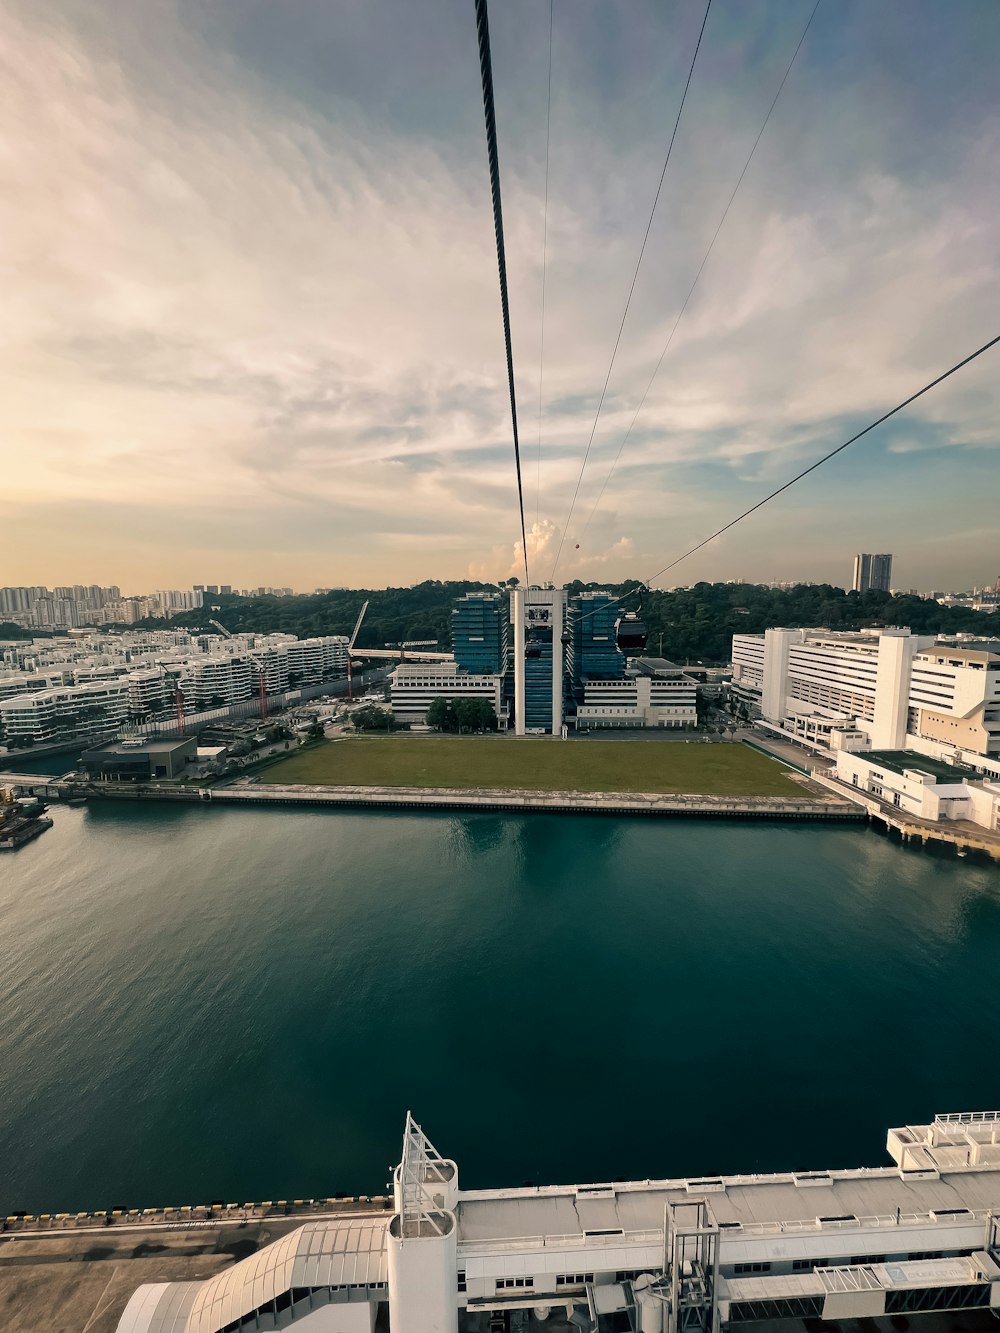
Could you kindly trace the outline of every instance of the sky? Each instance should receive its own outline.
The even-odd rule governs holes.
[[[8,0],[0,12],[0,442],[2,583],[115,583],[132,592],[200,583],[379,586],[433,579],[524,576],[472,0],[46,0]],[[814,5],[814,0],[714,0],[600,418],[597,406],[704,11],[703,0],[553,0],[547,208],[546,137],[550,10],[547,0],[493,0],[490,21],[531,580],[645,578],[1000,331],[1000,6],[989,0],[872,5],[868,0],[822,0],[746,175],[600,502],[598,497]],[[893,551],[897,587],[961,589],[1000,575],[1000,346],[667,575],[666,585],[710,579],[849,581],[854,551]],[[566,522],[591,430],[594,440],[571,521]]]

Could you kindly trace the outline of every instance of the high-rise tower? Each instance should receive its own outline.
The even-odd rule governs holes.
[[[892,555],[887,553],[879,554],[858,553],[854,557],[853,590],[857,592],[878,591],[889,592],[891,583]]]
[[[565,660],[564,627],[566,623],[566,591],[560,588],[519,587],[512,590],[510,602],[510,621],[514,631],[514,701],[515,734],[523,735],[529,730],[541,729],[560,736],[562,730]]]

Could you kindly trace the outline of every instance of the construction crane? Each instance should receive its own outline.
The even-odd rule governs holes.
[[[260,659],[248,648],[244,650],[246,655],[257,669],[258,673],[258,683],[260,710],[261,718],[267,719],[267,691],[266,668]],[[217,621],[210,618],[208,622],[221,632],[226,638],[235,641],[235,636],[227,628]]]
[[[353,700],[352,675],[352,663],[351,659],[356,639],[370,602],[366,599],[361,608],[348,644],[347,676],[348,684],[348,698]]]
[[[168,689],[168,695],[172,693],[179,738],[185,734],[185,698],[180,686],[179,674],[175,676],[167,670],[165,665],[161,662],[156,663],[165,681],[172,687]]]

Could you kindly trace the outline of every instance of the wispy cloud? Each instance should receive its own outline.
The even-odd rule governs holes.
[[[212,11],[153,0],[101,12],[69,0],[41,7],[19,0],[0,17],[5,95],[0,187],[5,502],[13,525],[44,533],[47,554],[10,552],[9,578],[61,580],[74,573],[87,506],[101,506],[109,536],[99,572],[123,581],[123,552],[138,585],[216,576],[251,581],[397,580],[483,569],[517,574],[517,526],[490,213],[469,15],[441,0],[416,31],[398,6],[349,5],[325,18],[292,0],[272,41],[265,8],[222,2]],[[702,536],[753,488],[823,450],[865,414],[876,415],[994,332],[1000,287],[1000,126],[986,96],[1000,49],[1000,25],[989,18],[945,56],[955,64],[949,115],[932,98],[923,114],[902,80],[888,95],[873,57],[859,65],[867,28],[905,20],[832,7],[813,32],[592,526],[581,531],[809,6],[783,26],[763,3],[714,21],[644,269],[559,573],[619,578]],[[628,20],[592,7],[557,30],[541,486],[529,553],[546,576],[573,488],[656,175],[682,42],[669,41],[659,7],[640,5]],[[529,518],[534,514],[544,106],[534,8],[518,3],[494,16],[504,187]],[[980,469],[995,447],[1000,374],[984,361],[913,411],[919,430],[888,437],[868,454],[930,469],[940,448]],[[905,543],[906,517],[878,512],[885,499],[862,482],[828,540],[801,556],[803,576],[874,525]],[[775,535],[794,532],[778,510],[740,549],[762,577],[788,568]],[[987,503],[957,480],[952,497],[928,471],[923,498],[947,509]],[[198,517],[180,549],[153,536],[178,512]],[[417,81],[402,31],[422,50],[435,78]],[[727,552],[708,551],[694,576],[723,574]],[[158,513],[145,549],[128,515]],[[922,53],[909,36],[900,56],[918,66]],[[330,43],[332,80],[312,53]],[[821,529],[825,508],[815,489],[807,500]],[[909,145],[926,134],[922,159]]]

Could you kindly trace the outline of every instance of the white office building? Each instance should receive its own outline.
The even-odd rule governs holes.
[[[393,672],[390,681],[391,706],[394,717],[402,723],[421,725],[425,723],[428,709],[436,699],[458,700],[469,698],[485,698],[491,703],[501,728],[507,724],[507,711],[503,701],[503,676],[499,674],[479,674],[460,671],[455,662],[428,662],[400,664]]]
[[[392,1333],[485,1333],[485,1329],[549,1329],[553,1333],[603,1333],[628,1328],[650,1333],[712,1333],[762,1321],[798,1330],[806,1322],[887,1319],[918,1333],[925,1314],[1000,1310],[1000,1112],[972,1112],[889,1130],[887,1146],[893,1164],[874,1168],[826,1169],[478,1190],[460,1189],[457,1164],[439,1154],[409,1116],[390,1206],[310,1221],[210,1279],[182,1283],[152,1282],[136,1289],[118,1323],[118,1333],[219,1333],[291,1327],[304,1333],[369,1333],[387,1317]]]
[[[640,658],[632,660],[623,678],[585,681],[583,702],[577,705],[576,724],[578,730],[617,728],[675,728],[694,727],[697,722],[697,682],[686,675],[682,669],[662,659]]]
[[[1000,831],[1000,782],[974,769],[952,764],[907,748],[901,751],[868,750],[862,753],[838,752],[835,773],[839,780],[905,814],[932,821],[964,820],[992,831]]]
[[[946,753],[959,752],[1000,759],[1000,640],[982,641],[968,635],[940,640],[917,652],[913,658],[909,689],[907,730],[930,752]]]
[[[961,636],[946,639],[914,635],[906,628],[837,632],[820,629],[771,629],[760,635],[736,635],[733,639],[733,695],[749,703],[767,725],[816,748],[858,750],[916,748],[945,757],[967,753],[1000,760],[1000,643]]]

